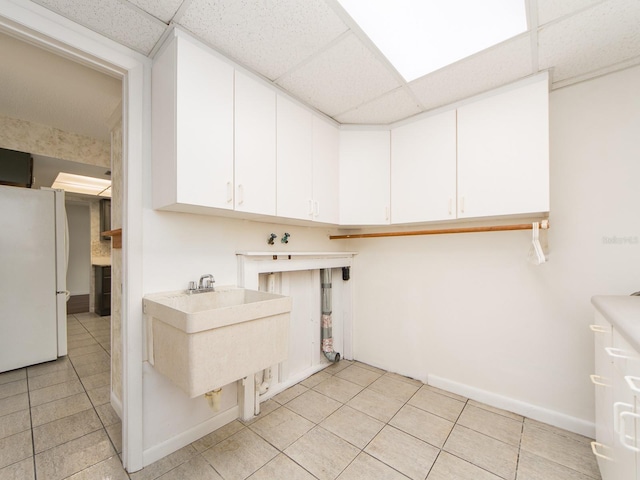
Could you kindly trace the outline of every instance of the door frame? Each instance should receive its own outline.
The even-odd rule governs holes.
[[[150,126],[151,122],[150,99],[151,60],[144,56],[30,1],[4,0],[0,4],[0,30],[17,38],[121,79],[123,83],[123,185],[122,226],[123,230],[122,301],[122,392],[123,465],[130,472],[140,470],[143,466],[143,417],[142,392],[143,326],[141,305],[143,269],[142,255],[143,213],[143,169],[150,167]]]

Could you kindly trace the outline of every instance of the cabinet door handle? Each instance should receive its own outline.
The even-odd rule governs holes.
[[[460,200],[460,212],[463,213],[465,212],[465,198],[463,195]]]
[[[390,210],[388,206],[386,207],[385,208],[385,220],[388,221],[389,221],[390,217]]]
[[[315,200],[317,201],[314,201],[314,217],[318,217],[320,213],[319,205],[319,201]]]
[[[453,199],[451,198],[449,198],[448,209],[448,213],[450,217],[453,213],[452,206],[453,208]]]
[[[227,188],[227,203],[231,203],[233,200],[233,193],[232,182],[228,181],[226,184]]]
[[[593,454],[597,457],[612,461],[612,458],[601,453],[597,451],[599,447],[600,448],[609,450],[608,449],[610,448],[605,445],[601,443],[594,441],[591,442],[591,447]]]
[[[620,412],[621,409],[633,410],[633,405],[623,402],[614,402],[613,406],[614,424],[614,432],[619,434],[620,430],[620,420],[623,413],[631,413],[629,412]]]
[[[244,202],[244,188],[242,184],[239,184],[238,187],[238,205],[242,205]]]
[[[593,384],[599,386],[603,386],[608,387],[609,385],[603,382],[602,383],[603,377],[599,375],[592,374],[591,373],[590,378]]]
[[[605,327],[600,325],[593,324],[589,326],[590,330],[596,333],[608,333],[609,331],[610,330]]]
[[[640,452],[640,448],[627,442],[627,440],[631,440],[633,443],[637,443],[637,439],[632,435],[626,435],[626,418],[629,417],[633,419],[640,419],[640,414],[632,412],[627,411],[620,414],[620,427],[619,438],[622,445],[629,450],[637,453]]]
[[[308,199],[308,216],[313,217],[314,212],[313,207],[313,201],[312,199]]]
[[[605,351],[606,351],[608,355],[615,358],[627,359],[631,358],[628,355],[624,354],[624,350],[623,350],[619,348],[609,347],[605,347]]]
[[[636,383],[636,382],[640,382],[640,378],[639,377],[631,376],[628,375],[624,377],[630,389],[636,393],[640,394],[640,388]]]

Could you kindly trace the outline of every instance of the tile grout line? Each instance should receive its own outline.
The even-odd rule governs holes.
[[[25,368],[25,374],[27,385],[27,394],[28,402],[29,418],[31,438],[32,448],[32,460],[33,464],[34,480],[37,480],[36,460],[35,443],[33,422],[31,408],[31,393],[29,389],[29,378],[26,366]]]

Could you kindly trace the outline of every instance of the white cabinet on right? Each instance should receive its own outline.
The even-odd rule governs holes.
[[[458,218],[466,218],[542,212],[549,211],[549,142],[548,75],[543,74],[488,97],[479,99],[457,108],[457,171]]]

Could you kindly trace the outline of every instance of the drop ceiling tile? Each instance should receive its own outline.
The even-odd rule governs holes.
[[[563,20],[540,29],[538,37],[539,53],[539,64],[541,69],[553,68],[553,81],[557,82],[582,75],[640,55],[640,2],[636,0],[610,0]]]
[[[600,3],[604,0],[537,0],[538,8],[538,25],[544,25],[544,24],[559,18],[573,13],[598,3]]]
[[[168,23],[173,18],[181,4],[183,3],[183,0],[127,0],[131,3],[137,6],[148,13],[166,23]]]
[[[118,0],[102,0],[98,3],[94,0],[33,0],[37,3],[73,21],[146,55],[150,52],[163,33],[166,27],[162,22]]]
[[[297,69],[278,80],[278,84],[299,98],[330,116],[345,112],[399,87],[400,83],[382,62],[353,34],[349,34],[331,47]]]
[[[490,90],[532,74],[532,54],[531,41],[529,35],[525,34],[474,55],[452,65],[427,75],[410,83],[409,86],[425,108],[427,110],[446,105],[471,96]]]
[[[334,119],[343,124],[388,124],[401,119],[420,113],[421,109],[417,102],[405,89],[401,87],[371,101],[342,114],[335,116]]]
[[[221,52],[270,79],[274,80],[316,52],[346,31],[347,27],[323,0],[194,0],[185,10],[178,23]]]

